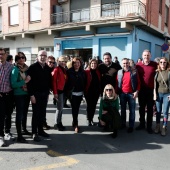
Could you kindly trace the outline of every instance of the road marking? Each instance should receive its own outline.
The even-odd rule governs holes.
[[[28,168],[26,169],[21,169],[24,170],[44,170],[57,168],[69,166],[76,164],[80,161],[73,158],[66,156],[64,156],[64,155],[54,151],[50,150],[46,153],[49,155],[54,157],[58,157],[64,160],[65,161],[60,163],[54,164],[44,165],[37,167]]]

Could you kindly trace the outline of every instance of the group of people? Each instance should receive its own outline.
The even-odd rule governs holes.
[[[6,146],[4,136],[12,137],[11,130],[11,116],[15,104],[16,110],[16,117],[17,141],[23,143],[27,142],[23,135],[31,135],[34,141],[38,142],[42,139],[38,136],[49,137],[49,134],[44,131],[44,127],[51,128],[47,125],[46,114],[46,110],[50,91],[53,93],[56,104],[56,112],[54,122],[54,129],[61,131],[65,130],[62,121],[62,117],[63,109],[66,99],[70,100],[72,111],[72,123],[75,133],[79,133],[80,129],[78,122],[78,115],[81,102],[84,95],[87,105],[87,116],[88,126],[96,125],[93,120],[96,109],[97,102],[101,94],[99,113],[99,125],[105,129],[113,132],[112,135],[113,138],[117,137],[118,129],[122,129],[126,128],[126,106],[128,103],[129,113],[129,125],[127,130],[128,134],[133,132],[135,123],[136,99],[138,96],[139,104],[140,125],[136,127],[136,130],[141,130],[146,128],[149,134],[153,133],[152,127],[153,117],[153,105],[155,99],[157,108],[155,133],[161,132],[162,136],[166,136],[170,95],[170,79],[169,62],[165,57],[161,57],[158,63],[151,61],[151,54],[149,50],[144,50],[142,56],[142,60],[135,65],[127,58],[123,58],[119,64],[117,58],[113,63],[111,54],[107,52],[103,54],[103,63],[98,64],[98,60],[94,58],[89,61],[88,67],[84,70],[81,59],[75,56],[70,62],[65,56],[60,56],[56,62],[53,56],[47,56],[47,52],[43,50],[39,51],[37,57],[37,61],[29,67],[26,64],[26,56],[20,51],[15,57],[15,63],[14,65],[7,61],[7,55],[4,48],[0,48],[0,146]],[[32,132],[27,131],[27,114],[30,101],[32,105]],[[161,113],[163,113],[163,126],[160,125]],[[147,118],[145,119],[146,106],[147,108]],[[119,103],[120,105],[120,115],[119,112]]]

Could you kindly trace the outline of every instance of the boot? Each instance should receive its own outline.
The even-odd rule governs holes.
[[[22,143],[27,143],[27,142],[23,136],[22,137],[21,128],[21,123],[20,122],[16,122],[16,126],[18,137],[17,138],[17,142]]]
[[[156,124],[156,127],[154,131],[157,135],[160,131],[160,124],[158,124],[160,123]]]
[[[166,136],[167,132],[167,128],[168,127],[164,126],[162,128],[161,134],[162,136]]]

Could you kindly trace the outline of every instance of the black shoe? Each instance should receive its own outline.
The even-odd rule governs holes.
[[[50,135],[43,131],[41,132],[40,132],[37,134],[43,137],[49,137]]]
[[[64,131],[65,129],[65,127],[61,124],[63,123],[58,123],[60,124],[56,124],[54,125],[54,129],[55,129],[59,131]]]
[[[39,134],[33,134],[33,136],[32,137],[35,142],[40,142],[41,140],[39,136],[37,135]]]
[[[115,130],[112,135],[112,138],[116,138],[117,136],[117,130]]]
[[[127,133],[132,133],[133,132],[133,128],[131,127],[129,127],[127,131]]]
[[[51,128],[47,123],[43,125],[43,129],[45,130],[49,130]]]
[[[147,128],[147,131],[149,134],[153,134],[153,132],[152,128]]]
[[[31,131],[30,133],[27,129],[23,130],[22,131],[22,135],[32,135]]]
[[[145,125],[139,124],[140,125],[136,127],[136,130],[141,130],[145,129]]]
[[[25,138],[21,136],[22,137],[19,137],[17,138],[17,142],[22,143],[28,143]]]
[[[69,108],[71,107],[66,104],[64,104],[64,108]]]

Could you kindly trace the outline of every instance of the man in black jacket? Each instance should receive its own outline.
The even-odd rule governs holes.
[[[46,51],[42,50],[40,51],[39,52],[37,58],[37,62],[31,65],[28,70],[28,77],[29,75],[31,79],[29,83],[28,84],[28,91],[32,105],[33,112],[32,119],[32,130],[33,140],[37,142],[41,141],[38,135],[45,137],[49,137],[49,136],[43,129],[43,125],[44,119],[46,116],[46,110],[48,99],[49,91],[51,87],[51,70],[46,63],[47,53]]]
[[[102,91],[101,95],[103,92],[104,87],[108,84],[111,84],[115,89],[116,87],[116,83],[117,73],[119,69],[120,71],[121,67],[119,64],[112,62],[112,57],[110,53],[108,52],[107,52],[103,54],[103,63],[99,65],[99,68],[98,68],[101,74],[101,89],[102,89],[101,93]]]

